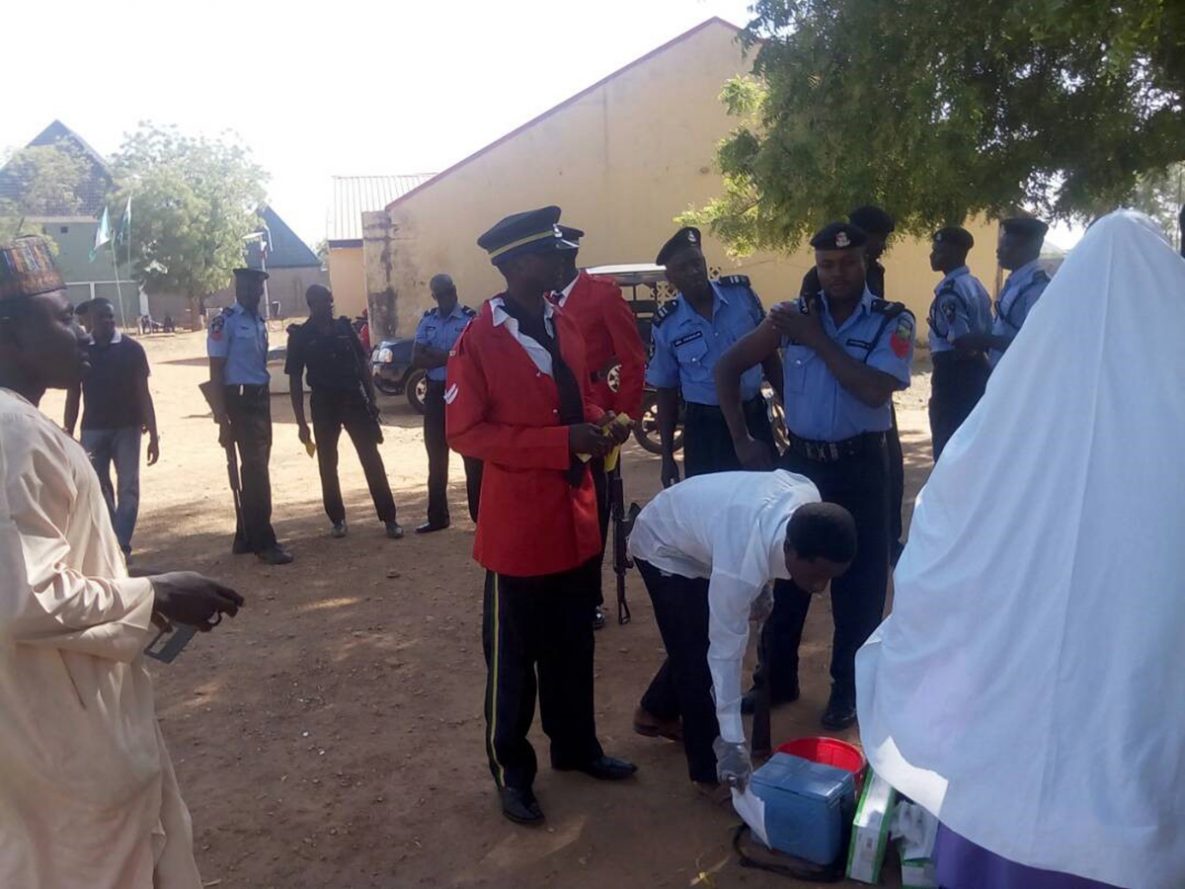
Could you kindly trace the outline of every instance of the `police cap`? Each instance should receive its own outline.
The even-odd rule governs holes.
[[[664,244],[657,255],[655,264],[665,266],[668,259],[685,249],[690,248],[702,249],[702,237],[699,229],[689,226],[680,229]]]
[[[810,241],[810,245],[817,250],[831,250],[861,247],[866,243],[867,235],[863,229],[850,223],[838,222],[833,222],[817,232]]]
[[[971,233],[962,227],[953,226],[940,229],[932,236],[935,244],[947,244],[964,251],[970,250],[974,245],[974,239]]]
[[[1028,240],[1036,240],[1043,239],[1048,229],[1048,224],[1034,217],[1014,217],[1001,221],[1001,226],[1005,233]]]
[[[269,278],[269,274],[263,270],[253,268],[245,267],[233,269],[233,273],[236,279],[257,280],[262,281]]]
[[[849,222],[861,228],[867,233],[879,234],[886,237],[895,230],[895,224],[893,218],[882,208],[872,205],[866,205],[854,209],[848,213]]]
[[[577,228],[560,224],[559,227],[563,239],[579,247],[579,241],[584,237],[585,232]]]
[[[478,246],[487,251],[492,263],[496,265],[520,255],[574,249],[577,245],[564,239],[557,223],[561,213],[560,207],[549,206],[533,210],[513,214],[502,219],[480,236],[477,241]]]

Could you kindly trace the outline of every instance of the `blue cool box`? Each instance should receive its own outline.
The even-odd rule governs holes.
[[[841,855],[845,820],[850,824],[855,808],[854,776],[850,772],[783,753],[778,753],[752,775],[751,786],[754,794],[764,802],[765,829],[771,848],[822,865],[831,864]]]

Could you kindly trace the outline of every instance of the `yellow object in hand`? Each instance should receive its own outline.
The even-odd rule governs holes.
[[[310,458],[314,457],[316,452],[316,445],[311,439],[305,443],[305,448],[307,453]]]
[[[605,467],[606,471],[612,471],[616,466],[619,456],[620,446],[613,449],[605,458]],[[626,414],[622,413],[614,416],[613,423],[620,426],[628,426],[631,422],[630,417]],[[591,458],[591,454],[577,454],[578,458],[583,462],[588,462]],[[611,436],[608,424],[602,430],[603,436]]]

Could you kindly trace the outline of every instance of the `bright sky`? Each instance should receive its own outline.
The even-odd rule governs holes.
[[[454,0],[450,2],[343,0],[323,3],[145,0],[64,0],[52,7],[20,2],[5,11],[4,33],[25,38],[5,41],[5,68],[11,74],[0,131],[0,147],[21,147],[57,117],[105,156],[117,150],[123,134],[143,120],[175,124],[188,133],[237,132],[270,174],[269,198],[276,211],[312,246],[325,235],[331,175],[437,172],[641,55],[715,14],[743,26],[749,0],[602,0],[583,4],[520,0]]]

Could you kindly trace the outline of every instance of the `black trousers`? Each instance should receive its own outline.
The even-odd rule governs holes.
[[[371,415],[361,393],[332,390],[313,390],[310,399],[312,419],[325,511],[331,522],[336,523],[346,519],[338,475],[338,445],[343,428],[350,437],[361,463],[378,518],[383,522],[396,521],[396,508],[378,446],[382,436],[379,424]]]
[[[886,434],[886,449],[888,462],[890,535],[890,542],[901,542],[903,537],[904,461],[894,404],[890,401],[892,421],[890,430]]]
[[[231,435],[238,452],[241,488],[240,497],[240,509],[235,536],[235,549],[245,551],[262,552],[276,545],[276,536],[271,524],[271,498],[269,466],[272,437],[269,388],[265,385],[259,386],[225,386],[224,391],[224,402]]]
[[[447,443],[444,393],[446,384],[442,381],[428,381],[423,426],[424,441],[429,463],[428,482],[428,521],[432,524],[447,524],[450,520],[447,491],[450,450]],[[476,523],[482,475],[482,462],[476,458],[462,457],[465,469],[469,516]]]
[[[937,461],[950,438],[970,413],[983,395],[990,372],[990,365],[984,355],[967,356],[954,352],[940,352],[933,355],[932,393],[929,405],[929,415],[932,433],[933,457]]]
[[[707,658],[709,646],[709,579],[664,574],[648,562],[638,559],[636,563],[647,587],[667,656],[642,698],[641,707],[653,716],[669,720],[682,718],[683,742],[691,781],[712,782],[717,781],[716,758],[712,745],[719,732],[714,702],[712,678]]]
[[[576,569],[552,575],[517,577],[487,572],[483,607],[483,645],[488,669],[485,704],[487,753],[491,772],[499,787],[530,788],[537,770],[535,753],[527,738],[538,694],[543,729],[551,741],[550,759],[554,768],[576,768],[604,755],[596,736],[594,709],[594,632],[590,618],[600,566],[592,559]]]
[[[687,402],[686,407],[683,440],[684,473],[687,478],[708,473],[738,470],[742,468],[732,443],[732,438],[719,406]],[[765,400],[760,395],[743,403],[742,407],[749,433],[755,440],[767,443],[773,456],[777,455]]]
[[[846,573],[830,583],[834,628],[831,665],[832,699],[845,704],[855,703],[854,656],[882,620],[887,590],[890,534],[888,468],[884,445],[872,438],[862,454],[831,463],[808,460],[788,452],[780,462],[782,468],[807,476],[816,484],[824,501],[837,503],[852,512],[857,528],[857,555]],[[798,649],[812,597],[790,581],[775,581],[773,610],[766,622],[761,642],[766,659],[755,677],[755,685],[768,681],[772,700],[788,698],[798,687]]]

